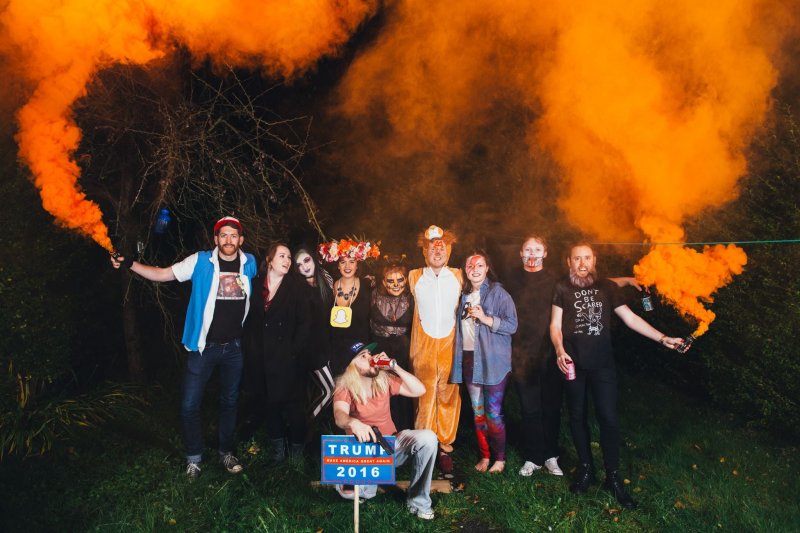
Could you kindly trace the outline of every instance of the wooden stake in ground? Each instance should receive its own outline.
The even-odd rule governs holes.
[[[354,485],[354,532],[359,533],[359,502],[360,498],[359,489],[359,485]]]

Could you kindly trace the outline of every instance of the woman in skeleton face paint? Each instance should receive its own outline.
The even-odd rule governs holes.
[[[542,270],[544,257],[547,257],[547,250],[546,245],[543,239],[538,237],[531,237],[524,242],[520,254],[524,269],[529,272],[537,272]]]
[[[461,320],[457,320],[456,347],[451,382],[465,384],[469,394],[474,414],[475,427],[481,458],[474,468],[480,472],[501,473],[505,467],[505,450],[506,432],[502,412],[502,404],[511,369],[511,337],[517,330],[517,318],[515,306],[510,296],[496,280],[489,258],[485,252],[478,250],[467,257],[465,268],[465,284],[459,309]],[[491,455],[495,458],[494,464],[489,468]]]
[[[404,262],[405,256],[386,258],[386,263],[383,269],[382,280],[378,289],[372,293],[370,316],[371,339],[379,344],[379,349],[398,361],[401,368],[407,368],[409,364],[410,334],[415,304],[408,288],[408,269]],[[398,395],[391,398],[390,408],[392,416],[398,431],[414,428],[414,411],[412,401],[408,398]]]
[[[293,257],[293,262],[295,270],[310,286],[316,288],[319,292],[319,296],[326,307],[332,306],[333,296],[332,288],[333,286],[333,277],[314,258],[312,249],[306,246],[300,246],[295,251]]]
[[[333,377],[330,369],[331,351],[329,336],[328,318],[333,301],[333,278],[314,257],[314,249],[306,245],[300,245],[295,250],[293,256],[293,269],[300,279],[304,279],[309,298],[312,319],[308,341],[309,362],[311,366],[311,383],[309,392],[312,399],[311,411],[314,416],[323,415],[320,424],[324,424],[326,415],[330,420],[331,410],[326,408],[332,399]]]

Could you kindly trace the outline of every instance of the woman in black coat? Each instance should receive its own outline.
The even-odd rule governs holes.
[[[307,375],[311,367],[308,360],[308,342],[312,318],[309,303],[309,293],[305,283],[291,274],[292,256],[286,245],[278,243],[269,248],[265,262],[266,272],[258,276],[253,284],[250,310],[245,326],[245,371],[244,380],[249,389],[263,394],[263,408],[266,428],[274,447],[274,459],[281,460],[285,458],[287,440],[290,453],[300,457],[304,446],[306,430],[305,403]]]

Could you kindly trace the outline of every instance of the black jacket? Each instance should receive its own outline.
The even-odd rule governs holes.
[[[263,287],[264,275],[259,275],[253,282],[250,311],[245,323],[244,342],[244,366],[243,383],[246,391],[265,394],[269,402],[303,401],[305,397],[307,374],[312,368],[309,356],[309,341],[312,318],[308,291],[303,282],[290,275],[285,276],[268,310],[264,311]]]

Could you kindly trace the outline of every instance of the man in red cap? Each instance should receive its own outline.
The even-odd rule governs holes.
[[[226,469],[231,473],[240,473],[243,467],[233,453],[237,403],[243,360],[240,341],[243,323],[248,311],[252,277],[256,276],[257,264],[253,255],[242,252],[240,248],[244,241],[242,225],[238,219],[224,216],[214,224],[214,249],[195,253],[170,267],[163,268],[146,265],[121,256],[111,257],[113,268],[127,268],[150,281],[163,282],[177,280],[181,282],[192,280],[192,291],[187,310],[182,342],[189,353],[184,374],[181,419],[184,441],[187,448],[187,475],[191,481],[199,475],[203,448],[203,440],[200,407],[206,385],[215,368],[219,368],[220,382],[219,421],[219,457]]]

